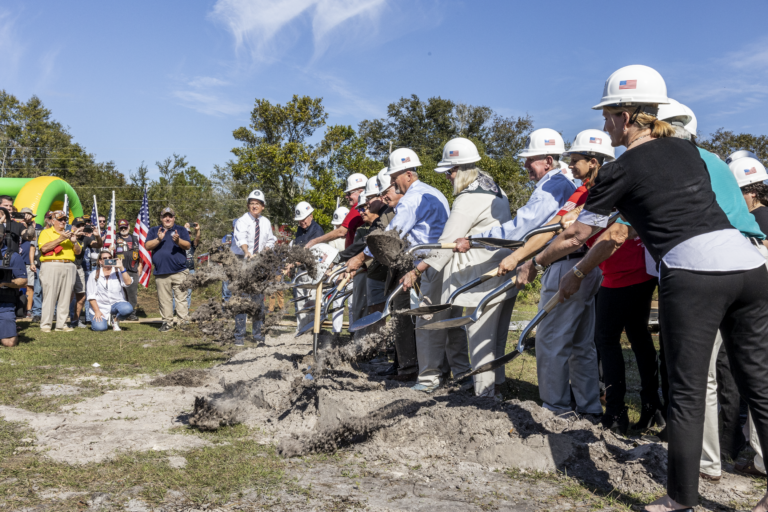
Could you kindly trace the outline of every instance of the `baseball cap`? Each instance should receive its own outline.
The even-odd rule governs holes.
[[[164,215],[169,213],[175,217],[175,213],[174,209],[170,207],[165,207],[161,212],[161,217]]]
[[[71,224],[76,226],[81,224],[85,224],[85,219],[82,217],[76,217]]]
[[[127,220],[123,219],[121,219],[118,224],[118,227],[130,227],[129,223]]]
[[[30,214],[34,214],[34,213],[31,208],[27,207],[25,207],[20,210],[20,213]]]

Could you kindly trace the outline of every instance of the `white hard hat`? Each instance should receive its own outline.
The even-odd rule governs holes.
[[[400,148],[392,152],[389,156],[389,165],[387,174],[391,176],[392,174],[409,169],[421,166],[421,163],[417,155],[413,150],[406,148]]]
[[[385,167],[377,173],[377,179],[380,193],[384,193],[386,190],[392,186],[391,178],[388,174],[388,168]]]
[[[742,187],[768,179],[768,174],[765,168],[761,162],[754,158],[749,157],[745,157],[732,161],[728,164],[731,171],[735,176],[739,186]]]
[[[370,198],[371,197],[377,196],[380,194],[380,190],[378,181],[377,177],[373,177],[368,179],[364,192],[365,195]]]
[[[295,210],[295,214],[294,221],[299,221],[303,220],[309,216],[314,210],[312,206],[308,202],[302,201],[296,206]]]
[[[697,131],[697,120],[692,110],[688,107],[669,97],[669,103],[659,106],[657,118],[662,121],[666,121],[672,124],[678,124],[691,134],[695,136]]]
[[[369,198],[368,197],[365,193],[366,192],[361,192],[359,196],[358,197],[358,201],[356,205],[358,208],[364,205],[365,205]]]
[[[534,131],[528,136],[525,147],[517,156],[523,158],[542,155],[561,155],[564,151],[564,142],[562,136],[555,130],[547,128],[543,128]]]
[[[567,156],[573,153],[584,154],[590,156],[600,155],[606,157],[607,161],[615,160],[615,149],[612,147],[609,135],[602,131],[595,129],[589,129],[581,132],[575,137],[574,141],[569,150],[564,152],[562,156]]]
[[[332,220],[332,225],[336,226],[341,225],[346,217],[350,212],[349,208],[345,207],[338,207],[334,212]]]
[[[435,170],[437,172],[446,172],[457,165],[473,163],[479,161],[481,158],[474,143],[467,138],[457,137],[447,142],[444,147],[442,155],[442,159]]]
[[[259,190],[257,189],[258,190],[253,190],[249,195],[247,199],[249,202],[252,198],[258,200],[262,202],[262,204],[266,205],[265,197],[263,193]]]
[[[347,178],[347,187],[344,192],[346,193],[360,188],[364,188],[367,180],[366,176],[360,173],[354,173]]]
[[[561,173],[573,182],[575,179],[569,167],[565,162],[561,161],[560,160],[559,165],[560,165]]]
[[[665,104],[669,102],[667,95],[667,87],[663,78],[655,69],[642,65],[631,65],[619,69],[610,75],[605,83],[603,95],[599,104],[595,105],[592,109],[601,109],[606,106],[631,105]]]
[[[742,149],[734,152],[725,159],[726,164],[730,164],[732,162],[741,158],[749,157],[757,160],[757,155],[747,150]]]

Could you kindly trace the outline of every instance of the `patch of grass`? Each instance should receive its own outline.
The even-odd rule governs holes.
[[[228,359],[226,352],[219,346],[201,340],[194,331],[187,332],[178,330],[163,334],[158,333],[156,326],[140,324],[124,324],[122,332],[94,332],[89,329],[78,329],[69,333],[41,333],[38,324],[18,322],[20,346],[0,351],[0,404],[14,406],[37,412],[50,412],[90,397],[97,396],[114,387],[108,379],[130,377],[139,374],[167,373],[182,368],[207,368]],[[78,395],[39,396],[40,385],[73,384],[82,389]],[[93,367],[94,362],[100,364],[98,368]],[[151,341],[153,346],[144,348]]]
[[[284,479],[283,463],[272,447],[259,444],[245,427],[239,426],[208,434],[219,439],[219,444],[181,453],[163,452],[126,453],[106,462],[75,466],[56,462],[26,453],[14,454],[25,444],[19,441],[28,434],[23,426],[0,419],[0,466],[4,480],[0,485],[0,508],[7,510],[44,503],[32,490],[53,489],[60,491],[81,491],[110,493],[113,501],[130,498],[135,493],[151,503],[160,503],[170,489],[176,491],[195,504],[220,504],[232,499],[236,494],[246,490],[267,493],[276,488]],[[181,455],[187,459],[186,467],[177,469],[169,467],[168,460],[169,455]]]

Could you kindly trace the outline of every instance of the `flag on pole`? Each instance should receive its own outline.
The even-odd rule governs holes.
[[[98,212],[97,207],[96,196],[94,195],[93,197],[94,201],[91,214],[90,216],[91,224],[94,228],[94,230],[99,230],[98,217]],[[100,231],[98,234],[101,235]]]
[[[146,249],[145,245],[149,227],[147,188],[145,186],[142,204],[134,228],[134,235],[136,235],[139,241],[139,245],[140,257],[143,264],[142,274],[139,277],[139,282],[146,287],[148,287],[152,266],[152,254]]]
[[[63,210],[66,216],[67,220],[67,225],[69,222],[69,203],[68,194],[67,196],[65,193],[64,200]]]
[[[103,244],[104,247],[110,248],[111,245],[115,243],[116,239],[115,222],[115,193],[113,190],[112,195],[112,202],[109,213],[108,218],[108,222],[106,235]]]

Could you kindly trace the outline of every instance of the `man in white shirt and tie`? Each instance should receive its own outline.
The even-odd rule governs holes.
[[[260,190],[255,190],[248,195],[248,212],[238,219],[235,224],[231,250],[238,258],[249,259],[266,248],[272,248],[277,240],[273,233],[270,221],[265,217],[261,215],[266,205],[265,196]],[[237,314],[236,318],[235,335],[235,345],[243,346],[246,333],[246,314]],[[263,342],[265,338],[261,332],[262,321],[254,317],[252,321],[252,334],[254,343]],[[252,295],[251,300],[258,302],[263,302],[263,295]]]

